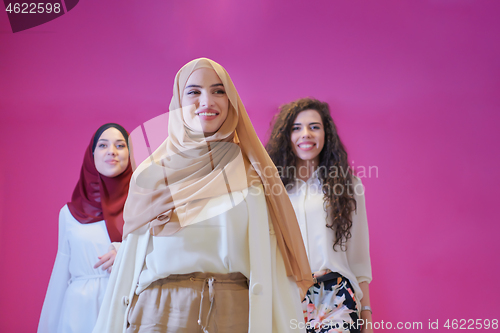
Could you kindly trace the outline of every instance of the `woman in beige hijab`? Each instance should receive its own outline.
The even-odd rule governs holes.
[[[237,92],[228,74],[222,66],[205,57],[187,63],[176,75],[169,115],[169,136],[161,146],[134,171],[124,212],[124,241],[116,259],[95,333],[113,332],[220,332],[305,332],[300,302],[313,282],[300,232],[293,209],[276,170],[255,132]]]

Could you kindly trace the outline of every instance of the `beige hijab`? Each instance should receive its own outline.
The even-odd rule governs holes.
[[[266,196],[266,201],[288,276],[294,276],[303,297],[308,289],[313,283],[307,257],[294,211],[275,167],[257,136],[233,83],[225,69],[217,63],[209,59],[201,58],[190,62],[180,69],[175,78],[172,100],[169,109],[168,138],[152,155],[137,168],[131,180],[128,198],[124,208],[124,238],[130,233],[149,223],[152,236],[168,236],[189,225],[197,223],[197,216],[211,198],[236,191],[242,191],[254,183],[262,183]],[[193,131],[183,119],[181,101],[184,88],[191,74],[199,68],[210,68],[216,72],[223,84],[230,103],[229,111],[226,120],[217,132],[207,137]]]

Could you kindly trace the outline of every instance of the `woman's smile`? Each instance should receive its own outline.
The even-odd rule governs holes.
[[[212,120],[218,117],[220,113],[219,112],[212,109],[201,109],[203,110],[196,111],[195,114],[202,120],[207,121]]]
[[[313,149],[316,144],[313,142],[309,142],[310,141],[306,142],[302,142],[297,145],[298,147],[299,148],[304,151],[308,151],[312,149]]]

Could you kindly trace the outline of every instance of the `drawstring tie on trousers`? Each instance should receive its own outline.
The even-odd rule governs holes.
[[[214,276],[209,278],[205,279],[203,285],[201,293],[201,297],[199,313],[198,323],[201,327],[204,333],[209,333],[207,329],[209,325],[209,319],[213,306],[214,300],[214,296],[215,292],[213,286],[215,280]],[[206,320],[206,326],[202,324],[202,319],[201,321],[204,294],[205,286],[208,282],[209,292],[210,307],[209,309]]]

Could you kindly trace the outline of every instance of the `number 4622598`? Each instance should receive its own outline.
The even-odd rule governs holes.
[[[7,12],[12,13],[36,14],[47,13],[61,13],[61,4],[59,3],[51,4],[53,3],[9,3],[6,9]]]
[[[490,319],[467,319],[469,320],[463,319],[451,319],[453,320],[448,319],[443,326],[448,329],[491,329],[498,329],[498,319],[488,320]]]

